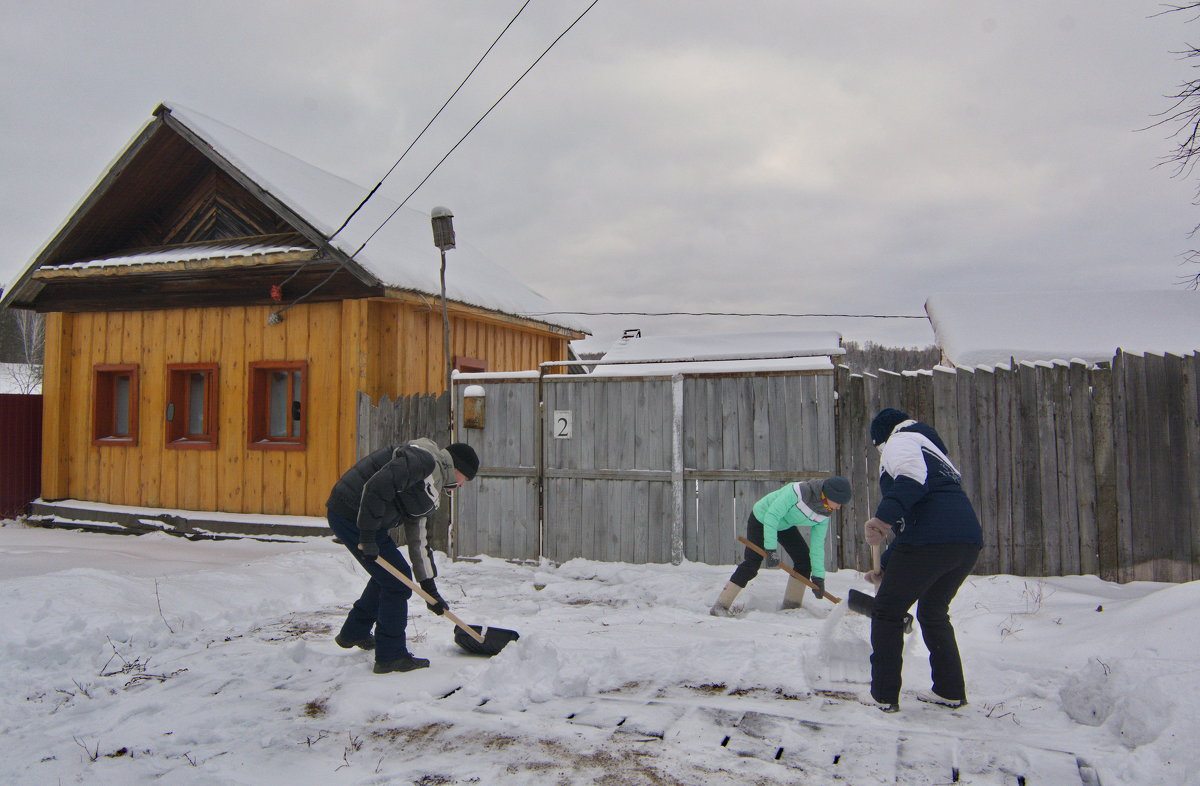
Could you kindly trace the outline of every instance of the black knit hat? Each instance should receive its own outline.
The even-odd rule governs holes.
[[[903,421],[910,419],[908,414],[895,408],[884,408],[874,417],[870,425],[870,436],[873,443],[877,446],[887,441],[895,427]]]
[[[445,448],[450,455],[455,468],[469,480],[473,479],[477,474],[480,463],[475,450],[469,445],[465,443],[452,443]]]
[[[839,476],[834,476],[824,480],[820,490],[827,500],[842,505],[848,503],[852,497],[852,490],[850,482],[846,478]]]

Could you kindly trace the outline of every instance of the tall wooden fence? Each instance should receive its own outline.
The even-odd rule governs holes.
[[[25,513],[30,502],[40,495],[42,412],[42,395],[0,394],[0,517],[10,517]]]
[[[878,454],[867,437],[870,419],[883,406],[895,406],[934,426],[942,436],[983,522],[985,545],[976,572],[1030,576],[1096,574],[1108,580],[1191,581],[1200,576],[1200,356],[1118,354],[1108,369],[1073,363],[1020,364],[1010,368],[852,374],[842,367],[833,375],[774,374],[631,379],[555,378],[551,384],[534,376],[486,381],[486,421],[483,429],[458,428],[456,438],[475,445],[484,459],[480,479],[461,492],[457,552],[523,559],[575,557],[634,562],[685,559],[726,565],[738,559],[737,535],[756,497],[790,479],[840,474],[852,479],[855,499],[833,518],[827,566],[866,570],[870,560],[860,529],[878,502]],[[427,434],[445,434],[445,400],[426,396],[372,404],[360,397],[360,452]],[[562,412],[571,419],[572,437],[554,436]],[[446,548],[443,523],[437,547]],[[460,406],[464,383],[455,382]]]
[[[837,536],[846,545],[842,566],[863,569],[870,560],[859,529],[878,501],[878,454],[868,439],[869,421],[880,408],[893,405],[938,429],[981,517],[986,542],[976,572],[1035,576],[1095,573],[1108,580],[1190,581],[1200,577],[1200,356],[1118,354],[1109,368],[1091,368],[1083,363],[1019,364],[1012,368],[988,368],[860,375],[838,370],[838,471],[852,480],[856,497],[840,520]]]

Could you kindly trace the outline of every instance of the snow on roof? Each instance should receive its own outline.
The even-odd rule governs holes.
[[[1119,348],[1130,353],[1189,354],[1200,349],[1200,292],[1165,291],[944,293],[930,295],[925,305],[937,342],[946,358],[958,367],[1007,364],[1011,358],[1019,362],[1081,359],[1090,362],[1110,362]]]
[[[704,373],[831,369],[833,365],[830,356],[844,354],[839,333],[831,331],[774,332],[642,337],[638,335],[623,337],[617,341],[591,373],[595,375],[669,375],[677,373]]]
[[[207,116],[176,104],[163,104],[173,117],[212,146],[217,152],[264,190],[293,210],[328,239],[370,190],[320,169]],[[350,256],[383,224],[382,228],[353,259],[386,287],[440,295],[440,257],[433,239],[429,215],[405,206],[388,219],[399,204],[378,192],[345,228],[330,243]],[[449,299],[495,311],[517,315],[541,314],[556,310],[547,299],[469,246],[461,245],[447,252],[446,294]],[[534,316],[537,321],[581,332],[589,332],[582,324],[566,318]],[[460,237],[466,227],[461,221],[456,229]]]
[[[203,259],[227,258],[301,251],[311,251],[311,248],[289,245],[238,243],[230,244],[202,245],[152,250],[113,257],[108,257],[76,262],[64,265],[53,266],[53,269],[75,269],[160,264],[193,261]]]

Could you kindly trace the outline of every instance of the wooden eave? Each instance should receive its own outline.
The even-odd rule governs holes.
[[[523,330],[561,337],[570,340],[581,340],[589,334],[536,320],[447,299],[447,313],[466,316],[478,321],[509,327],[515,327]],[[413,304],[423,309],[440,312],[441,307],[440,298],[415,290],[392,288],[385,288],[385,299]]]
[[[379,296],[383,288],[366,286],[343,267],[312,249],[264,254],[144,264],[119,264],[84,267],[43,268],[34,272],[31,282],[40,288],[36,300],[36,310],[46,312],[94,312],[148,310],[168,308],[233,306],[284,305],[316,288],[303,302],[313,303]],[[283,301],[271,299],[272,285],[282,285]]]

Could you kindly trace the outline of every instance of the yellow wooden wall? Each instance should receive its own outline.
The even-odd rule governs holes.
[[[332,484],[355,459],[356,398],[360,389],[374,398],[440,391],[444,388],[441,314],[425,305],[382,299],[299,305],[286,312],[282,324],[267,325],[271,307],[194,308],[157,311],[47,314],[44,396],[43,498],[67,498],[153,508],[321,516]],[[247,447],[247,364],[262,360],[307,360],[307,448],[302,451],[252,450]],[[219,433],[217,450],[165,449],[166,364],[213,361],[219,364]],[[566,359],[566,339],[459,312],[452,318],[453,354],[486,359],[492,371],[533,369],[539,361]],[[92,368],[101,363],[136,363],[139,367],[139,438],[137,446],[92,445]]]

